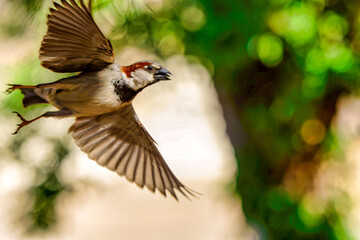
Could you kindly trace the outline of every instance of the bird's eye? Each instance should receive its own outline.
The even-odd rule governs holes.
[[[149,66],[146,66],[146,70],[150,71],[154,69],[153,68],[151,65],[147,65]]]

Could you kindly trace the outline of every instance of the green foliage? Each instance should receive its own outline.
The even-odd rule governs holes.
[[[29,202],[33,202],[32,203],[31,209],[27,216],[30,217],[32,224],[29,229],[29,231],[35,231],[39,229],[47,230],[55,225],[56,221],[56,210],[55,212],[57,198],[67,187],[59,180],[58,175],[57,176],[61,163],[68,154],[68,149],[60,141],[56,141],[56,145],[54,149],[55,155],[53,160],[48,162],[49,164],[42,166],[42,168],[36,170],[38,174],[38,179],[44,179],[39,183],[34,185],[29,191]]]
[[[266,239],[349,239],[341,213],[326,205],[322,213],[312,214],[307,207],[320,199],[314,198],[309,201],[304,200],[312,191],[311,186],[322,156],[326,156],[333,148],[328,145],[330,134],[330,122],[335,113],[337,99],[341,95],[353,91],[358,84],[359,74],[357,50],[353,47],[358,45],[358,40],[353,38],[356,31],[349,35],[352,30],[355,1],[341,1],[327,6],[324,1],[204,1],[176,1],[174,8],[166,8],[154,13],[139,13],[126,24],[128,31],[123,40],[136,38],[141,25],[141,32],[148,39],[140,46],[152,50],[164,57],[179,53],[194,56],[206,66],[212,66],[214,70],[214,81],[225,110],[225,115],[237,113],[244,132],[231,131],[240,127],[232,126],[233,122],[228,122],[229,134],[236,149],[238,162],[237,192],[242,197],[243,209],[250,223],[261,231],[261,235]],[[328,200],[339,206],[348,206],[349,202],[336,198]],[[235,141],[245,132],[247,136],[246,143]],[[290,179],[293,174],[305,175],[305,179],[294,179]],[[160,19],[159,14],[167,20]]]

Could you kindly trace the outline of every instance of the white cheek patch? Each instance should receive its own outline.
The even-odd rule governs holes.
[[[153,75],[142,69],[139,69],[131,73],[131,79],[126,79],[128,86],[135,90],[141,89],[142,88],[146,86],[153,81]]]

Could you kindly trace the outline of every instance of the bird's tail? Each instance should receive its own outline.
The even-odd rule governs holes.
[[[24,95],[23,101],[23,105],[25,108],[27,107],[35,104],[48,103],[47,101],[35,93],[37,92],[33,91],[36,89],[36,86],[22,85],[13,84],[9,84],[9,87],[6,92],[9,93],[19,88]]]

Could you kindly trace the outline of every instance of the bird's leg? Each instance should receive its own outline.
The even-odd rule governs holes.
[[[82,83],[75,83],[71,82],[69,83],[61,80],[64,80],[62,79],[55,82],[50,83],[46,83],[35,85],[29,85],[11,84],[6,84],[9,86],[7,90],[6,91],[8,94],[12,92],[17,89],[32,89],[51,88],[60,89],[71,90],[78,87]]]
[[[17,112],[12,112],[18,115],[17,116],[21,119],[20,120],[23,122],[19,124],[17,124],[18,127],[16,131],[12,133],[14,135],[18,133],[20,129],[39,119],[43,117],[43,115],[41,115],[31,120],[27,120],[24,118],[23,118],[21,114]]]
[[[72,115],[73,113],[69,110],[65,109],[61,109],[63,110],[52,112],[47,112],[31,120],[26,120],[21,114],[17,112],[12,112],[14,113],[21,119],[22,123],[16,125],[19,127],[17,129],[13,134],[14,135],[18,133],[20,129],[21,129],[26,126],[39,119],[45,117],[67,117]]]
[[[7,92],[8,94],[12,92],[17,89],[30,88],[37,88],[37,86],[26,85],[14,84],[8,84],[9,88],[6,90],[6,94]]]
[[[6,93],[10,93],[14,91],[15,90],[20,89],[20,90],[25,88],[26,89],[32,89],[41,88],[52,87],[50,86],[57,84],[51,83],[46,83],[42,84],[34,85],[29,85],[13,84],[6,84],[9,86],[7,90],[6,89]]]

